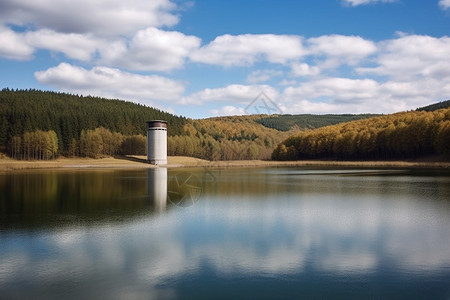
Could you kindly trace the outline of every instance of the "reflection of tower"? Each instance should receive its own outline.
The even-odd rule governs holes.
[[[167,198],[167,168],[163,167],[164,168],[153,168],[148,170],[147,193],[149,197],[155,206],[155,210],[161,212],[166,210]]]
[[[157,165],[162,164],[167,164],[167,122],[160,120],[147,121],[147,159],[149,163]]]

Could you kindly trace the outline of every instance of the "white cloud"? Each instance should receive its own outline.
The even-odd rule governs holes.
[[[312,76],[320,74],[321,71],[319,67],[315,66],[311,66],[306,63],[295,63],[291,65],[292,70],[292,74],[295,76]]]
[[[443,9],[445,10],[449,8],[450,8],[450,0],[440,0],[439,2],[439,6]]]
[[[102,67],[95,67],[90,70],[64,63],[57,66],[44,71],[36,72],[35,76],[39,83],[54,87],[60,90],[72,93],[78,93],[86,95],[91,95],[137,101],[145,104],[149,101],[174,101],[179,99],[184,91],[184,84],[164,77],[153,75],[140,75],[124,72],[117,69]]]
[[[104,47],[107,45],[106,41],[101,40],[94,37],[90,34],[85,35],[72,33],[66,34],[44,29],[45,30],[34,31],[26,33],[24,39],[27,43],[35,48],[43,49],[51,51],[64,53],[68,58],[77,59],[83,61],[87,61],[91,60],[98,49]]]
[[[380,83],[372,79],[326,78],[320,78],[301,83],[296,86],[292,86],[286,87],[279,99],[280,107],[289,107],[289,111],[296,113],[386,113],[390,113],[412,109],[428,104],[434,99],[442,99],[442,95],[448,95],[450,92],[450,79],[440,80],[431,78],[419,79],[415,81],[397,81],[393,80]]]
[[[160,30],[156,28],[149,28],[138,31],[129,42],[125,39],[106,39],[89,34],[61,33],[46,29],[19,34],[9,29],[0,27],[0,57],[3,57],[22,60],[31,58],[33,53],[38,49],[46,50],[58,53],[63,53],[67,58],[90,62],[95,61],[99,64],[141,71],[169,71],[176,68],[182,68],[189,53],[200,46],[200,39],[194,36],[187,36],[179,32]]]
[[[390,3],[398,1],[396,0],[342,0],[345,5],[355,6],[362,5],[373,4],[381,2],[382,3]]]
[[[337,56],[349,57],[354,56],[358,58],[365,57],[375,52],[377,48],[373,41],[366,40],[358,36],[330,35],[326,35],[315,38],[311,38],[307,40],[309,47],[308,49],[311,54],[317,55],[324,54],[324,55]]]
[[[101,51],[102,55],[101,62],[111,65],[123,67],[128,69],[139,70],[166,71],[176,68],[181,68],[184,64],[186,58],[193,49],[197,49],[200,44],[200,39],[194,36],[187,36],[179,32],[171,31],[165,31],[154,28],[146,28],[148,29],[138,31],[128,45],[124,42],[119,42],[113,43],[112,47],[107,47]]]
[[[271,78],[283,75],[283,71],[271,70],[256,70],[247,76],[247,81],[252,84],[257,83],[265,82],[271,79]]]
[[[153,26],[170,26],[178,23],[178,17],[173,12],[178,7],[168,0],[131,0],[127,1],[126,6],[122,0],[99,0],[95,1],[87,0],[70,1],[48,0],[33,1],[25,0],[3,0],[0,4],[0,18],[4,24],[12,24],[20,26],[27,26],[31,24],[36,28],[40,29],[44,28],[65,33],[94,33],[98,35],[110,36],[131,34],[140,29]]]
[[[334,68],[342,64],[355,65],[363,59],[377,52],[377,48],[374,42],[362,38],[358,36],[328,35],[315,38],[311,38],[307,40],[308,48],[308,54],[314,56],[319,57],[323,56],[325,60],[321,63],[323,68]]]
[[[378,88],[378,84],[376,81],[369,79],[359,79],[337,78],[325,78],[321,79],[308,81],[301,84],[297,87],[289,87],[285,89],[284,93],[288,98],[296,97],[300,97],[304,99],[313,99],[323,97],[330,97],[334,101],[347,102],[353,102],[370,99],[375,95]]]
[[[244,109],[245,108],[232,106],[230,105],[226,105],[228,106],[224,106],[219,109],[215,109],[211,110],[211,113],[215,116],[228,116],[241,115],[245,115],[246,113]]]
[[[26,42],[23,34],[17,33],[13,31],[8,28],[2,27],[0,24],[0,56],[8,59],[23,60],[27,60],[31,59],[35,49]]]
[[[445,37],[437,38],[428,36],[413,35],[403,36],[397,39],[380,42],[380,51],[378,55],[377,62],[378,66],[371,68],[358,68],[359,73],[387,75],[393,78],[410,79],[417,76],[430,77],[438,79],[446,78],[450,77],[450,60],[448,54],[450,51],[450,37]]]
[[[183,104],[195,104],[200,105],[209,102],[225,102],[231,105],[239,104],[248,105],[262,92],[272,99],[276,99],[278,96],[278,91],[272,87],[267,85],[243,85],[235,84],[220,88],[212,89],[208,88],[183,98],[182,101]]]
[[[301,58],[305,53],[302,44],[302,40],[300,36],[288,35],[260,34],[260,35],[249,34],[233,36],[226,34],[218,37],[213,41],[207,45],[202,47],[191,54],[190,59],[195,62],[226,66],[249,66],[259,61],[267,61],[273,63],[279,63],[283,64],[291,60]]]

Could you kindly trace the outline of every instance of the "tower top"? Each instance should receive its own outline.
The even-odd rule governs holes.
[[[147,123],[147,127],[160,127],[167,128],[167,121],[161,120],[153,120],[145,122]]]

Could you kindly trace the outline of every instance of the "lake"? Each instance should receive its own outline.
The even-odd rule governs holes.
[[[0,299],[93,299],[325,299],[450,299],[450,170],[408,169],[307,168],[287,168],[173,169],[159,168],[144,170],[81,170],[27,171],[0,175]]]

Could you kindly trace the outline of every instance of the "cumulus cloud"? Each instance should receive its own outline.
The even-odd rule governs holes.
[[[406,35],[393,40],[380,42],[380,50],[377,60],[378,66],[371,68],[358,68],[357,70],[362,73],[370,73],[382,75],[387,75],[393,78],[401,78],[405,79],[420,76],[436,78],[450,77],[450,61],[447,54],[450,53],[450,37],[445,37],[437,38],[429,36],[413,35]]]
[[[26,42],[23,34],[17,33],[8,28],[2,27],[0,24],[0,56],[8,59],[21,60],[26,60],[31,59],[35,49]]]
[[[303,83],[297,88],[290,87],[285,90],[285,94],[296,94],[305,96],[308,98],[317,98],[327,96],[340,101],[350,101],[354,99],[370,99],[378,85],[376,81],[369,79],[359,79],[337,78],[326,78],[324,79],[314,80]]]
[[[439,99],[442,95],[450,93],[450,80],[439,80],[431,78],[426,78],[414,81],[397,81],[393,80],[384,82],[378,82],[372,79],[325,78],[315,79],[301,83],[296,86],[292,86],[286,87],[278,100],[282,107],[289,107],[291,111],[298,113],[369,113],[390,113],[399,111],[403,111],[421,106],[429,103],[431,99]]]
[[[311,76],[318,75],[321,71],[319,67],[315,66],[311,66],[306,63],[294,63],[291,65],[292,73],[295,76]]]
[[[137,32],[129,43],[118,41],[111,46],[106,48],[101,51],[102,55],[101,61],[109,65],[118,66],[134,70],[167,71],[176,68],[181,68],[184,64],[186,58],[192,50],[198,48],[200,44],[200,39],[194,36],[187,36],[179,32],[171,31],[165,31],[151,27]]]
[[[265,82],[271,79],[271,78],[283,75],[283,71],[273,70],[258,70],[251,72],[247,77],[247,81],[252,84],[257,83]]]
[[[111,98],[117,98],[141,102],[145,104],[149,101],[155,101],[159,100],[170,101],[178,100],[184,92],[184,84],[164,77],[153,75],[140,75],[124,72],[117,69],[104,67],[95,67],[90,70],[64,63],[61,64],[48,70],[36,72],[35,76],[39,83],[54,87],[60,90],[72,93],[78,93],[86,95],[93,95]]]
[[[72,33],[64,34],[66,33],[60,33],[50,30],[45,29],[43,30],[29,32],[25,34],[24,39],[29,45],[35,48],[64,53],[69,58],[85,61],[89,61],[94,55],[99,48],[106,47],[107,43],[106,41],[96,38],[90,34],[85,35]]]
[[[245,109],[241,107],[231,106],[232,105],[228,105],[224,106],[219,109],[215,109],[211,110],[211,113],[215,116],[227,116],[244,115],[246,114]]]
[[[392,40],[372,41],[361,37],[334,34],[307,38],[297,35],[258,34],[222,35],[209,42],[203,44],[199,37],[160,28],[178,23],[177,5],[169,0],[129,0],[125,6],[120,0],[110,0],[65,2],[54,0],[31,1],[25,0],[5,0],[0,2],[0,57],[15,60],[31,60],[38,50],[49,51],[70,63],[62,63],[53,68],[35,73],[36,79],[41,83],[67,92],[87,94],[141,101],[167,100],[179,104],[197,104],[221,102],[211,113],[221,115],[227,112],[237,114],[261,92],[265,91],[270,98],[278,101],[279,106],[292,113],[309,112],[323,113],[330,112],[390,112],[414,108],[436,100],[445,100],[450,93],[450,38],[401,34]],[[191,66],[204,64],[220,66],[227,68],[256,66],[258,70],[247,68],[246,85],[238,81],[221,88],[206,88],[190,95],[184,95],[186,83],[155,75],[142,75],[146,72],[168,72],[183,68],[188,61]],[[390,0],[341,0],[346,5],[351,6],[394,1]],[[278,88],[285,89],[280,91],[268,85],[268,81],[280,76]],[[450,9],[450,0],[442,0],[438,2],[442,9]],[[81,61],[88,67],[82,68],[75,65]],[[128,72],[139,71],[140,75]]]
[[[189,53],[200,46],[200,39],[194,36],[187,36],[179,32],[171,31],[165,31],[152,27],[138,31],[129,41],[122,38],[106,39],[90,34],[62,33],[51,30],[45,29],[23,33],[17,33],[7,28],[0,27],[0,57],[20,60],[31,59],[34,52],[39,49],[46,50],[56,53],[63,53],[67,58],[87,62],[94,62],[105,65],[141,71],[168,71],[178,68],[182,68]]]
[[[398,1],[396,0],[342,0],[342,1],[344,5],[355,6],[371,4],[380,3],[390,3]]]
[[[0,57],[19,60],[31,59],[36,50],[46,50],[55,53],[63,53],[66,58],[87,62],[94,62],[98,65],[104,65],[142,71],[169,71],[183,66],[186,58],[193,49],[197,49],[200,45],[200,39],[194,36],[187,36],[179,32],[163,31],[155,27],[175,25],[178,21],[178,16],[174,13],[179,8],[169,0],[156,0],[152,1],[138,0],[130,0],[124,6],[123,1],[113,0],[104,0],[96,1],[82,0],[75,2],[48,0],[33,2],[22,0],[5,0],[0,3]],[[13,30],[11,25],[22,27],[21,31]]]
[[[31,24],[38,29],[47,29],[65,33],[91,33],[108,36],[123,35],[131,34],[140,29],[152,26],[170,26],[178,23],[178,17],[174,12],[177,6],[168,0],[131,0],[127,1],[125,6],[123,1],[119,0],[104,0],[94,1],[88,0],[70,1],[48,0],[37,1],[19,0],[5,0],[0,3],[0,19],[6,24],[12,24],[20,26],[27,26]]]
[[[450,0],[440,0],[439,2],[439,6],[443,9],[445,10],[449,8],[450,8]]]
[[[328,35],[312,38],[307,40],[308,48],[308,54],[318,57],[324,57],[323,67],[333,68],[342,64],[355,65],[363,59],[373,54],[377,51],[377,47],[373,41],[366,40],[358,36]]]
[[[259,61],[267,61],[271,63],[285,63],[291,60],[301,58],[305,53],[302,44],[302,37],[291,35],[257,34],[249,34],[233,36],[226,34],[218,37],[207,45],[193,52],[190,56],[191,61],[216,65],[231,66],[249,66]]]
[[[268,85],[244,85],[234,84],[222,88],[218,88],[212,89],[208,88],[190,95],[182,99],[182,104],[202,104],[208,102],[224,102],[230,105],[239,104],[247,105],[251,103],[255,98],[263,92],[269,97],[273,99],[278,97],[278,91],[272,87]]]
[[[374,42],[366,40],[358,36],[330,35],[327,35],[308,39],[309,49],[311,53],[316,55],[321,54],[333,56],[342,56],[347,57],[354,56],[358,58],[365,57],[375,52],[377,48]]]

